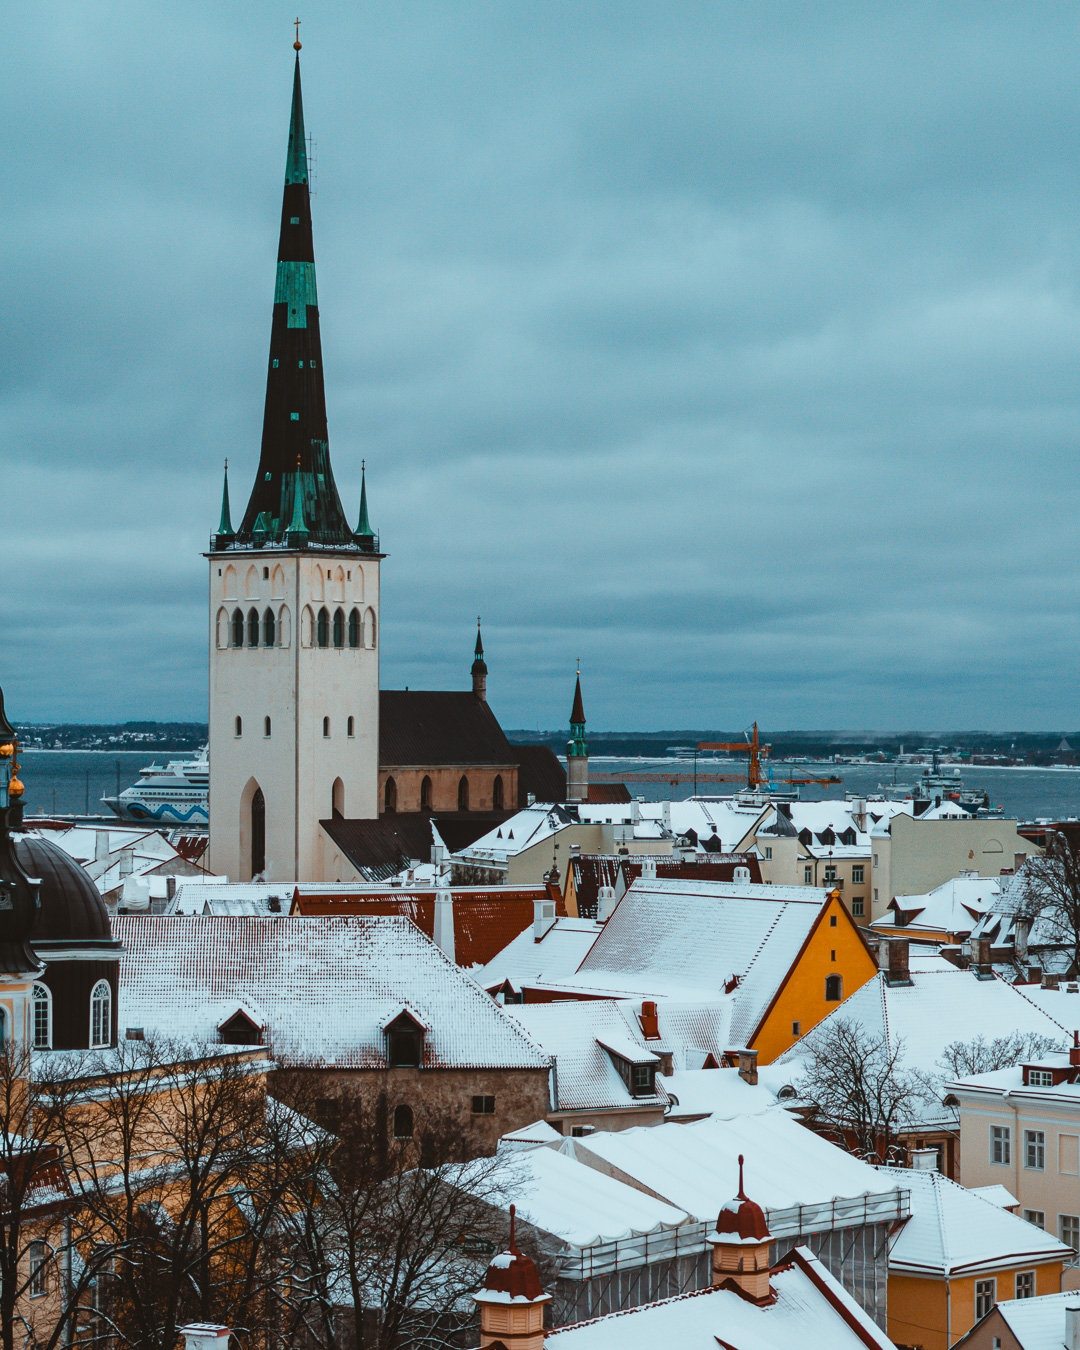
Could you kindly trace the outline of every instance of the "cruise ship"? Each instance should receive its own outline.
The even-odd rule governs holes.
[[[194,759],[169,761],[164,765],[152,764],[141,769],[139,780],[118,795],[100,799],[121,819],[141,822],[202,827],[208,826],[209,769],[208,749],[204,746]]]

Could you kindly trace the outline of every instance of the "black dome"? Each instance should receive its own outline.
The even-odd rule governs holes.
[[[29,876],[40,880],[39,894],[40,906],[38,920],[31,937],[31,944],[54,942],[60,943],[77,942],[113,943],[109,915],[103,899],[94,884],[79,864],[54,843],[40,838],[25,837],[13,839],[17,861]]]

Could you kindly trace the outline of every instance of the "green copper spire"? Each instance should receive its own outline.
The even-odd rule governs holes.
[[[572,758],[582,758],[587,757],[587,745],[585,739],[585,717],[580,685],[580,671],[577,672],[575,691],[570,721],[571,740],[568,747],[568,755]]]
[[[362,461],[362,481],[359,520],[355,536],[360,545],[369,549],[373,548],[374,534],[369,521],[366,487],[366,461]]]
[[[229,462],[225,459],[223,496],[220,521],[217,532],[219,537],[234,538],[234,533],[231,523],[227,466]]]
[[[304,518],[303,509],[303,484],[301,470],[298,462],[294,478],[293,505],[292,517],[287,529],[286,538],[289,545],[306,545],[309,534]]]

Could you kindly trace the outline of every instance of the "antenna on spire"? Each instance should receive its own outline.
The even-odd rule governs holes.
[[[294,43],[294,48],[297,52],[301,51],[302,45],[299,40],[299,33],[300,19],[297,17],[294,21],[296,32],[296,39]]]
[[[743,1175],[744,1155],[738,1155],[739,1169],[739,1188],[737,1198],[744,1200],[747,1198],[744,1192],[744,1180]]]
[[[516,1246],[515,1235],[515,1228],[516,1206],[511,1204],[509,1209],[510,1217],[510,1242],[509,1249],[511,1253],[518,1254]]]

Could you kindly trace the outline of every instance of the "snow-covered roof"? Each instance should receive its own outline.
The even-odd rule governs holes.
[[[540,942],[536,942],[532,927],[525,929],[485,965],[471,969],[470,973],[481,988],[491,989],[507,981],[516,989],[541,979],[558,981],[575,972],[604,927],[594,920],[562,917],[556,920],[546,931]]]
[[[942,1276],[1064,1260],[1072,1257],[1071,1249],[1043,1230],[1013,1214],[992,1201],[948,1179],[936,1170],[920,1170],[880,1167],[882,1178],[891,1178],[910,1189],[912,1217],[899,1231],[889,1252],[889,1273]]]
[[[1080,1305],[1080,1296],[1075,1290],[1021,1299],[1004,1300],[994,1305],[1022,1350],[1062,1350],[1066,1343],[1066,1308]]]
[[[1080,987],[1077,980],[1062,980],[1058,988],[1045,987],[1040,984],[1024,984],[1017,987],[1024,997],[1050,1017],[1070,1030],[1080,1029]]]
[[[179,885],[172,903],[166,912],[172,915],[191,915],[210,914],[227,916],[268,915],[273,913],[288,914],[295,888],[293,884],[244,883],[217,883],[200,880]]]
[[[525,1028],[530,1038],[554,1059],[558,1110],[653,1107],[667,1102],[662,1087],[649,1096],[633,1097],[611,1057],[613,1053],[632,1063],[657,1063],[657,1058],[633,1032],[629,1007],[612,1000],[598,1000],[514,1005],[505,1009]]]
[[[548,1060],[514,1021],[410,922],[400,917],[250,918],[121,916],[113,920],[113,934],[125,947],[120,966],[119,1015],[121,1036],[129,1025],[179,1038],[217,1040],[217,1028],[243,1001],[259,1009],[266,1023],[265,1042],[278,1062],[353,1068],[383,1068],[387,1065],[383,1021],[406,1005],[429,1030],[424,1039],[424,1067],[547,1068]]]
[[[683,1124],[668,1123],[616,1131],[598,1131],[584,1138],[567,1139],[560,1150],[660,1197],[704,1222],[714,1223],[719,1210],[737,1191],[740,1153],[745,1156],[745,1193],[761,1205],[774,1238],[792,1237],[810,1226],[828,1228],[869,1221],[865,1212],[880,1209],[895,1216],[905,1186],[901,1178],[883,1177],[879,1171],[807,1129],[780,1106],[763,1111]],[[850,1200],[848,1208],[834,1202]]]
[[[683,836],[693,829],[699,841],[704,841],[715,833],[725,850],[732,851],[751,833],[770,807],[764,802],[750,804],[733,797],[724,798],[699,796],[669,803],[657,802],[644,802],[640,804],[641,816],[656,820],[664,818],[665,807],[669,809],[671,832],[677,836]]]
[[[806,1247],[794,1248],[790,1264],[774,1272],[771,1283],[776,1299],[771,1305],[759,1306],[730,1289],[706,1289],[547,1332],[544,1344],[552,1350],[654,1350],[661,1345],[677,1346],[679,1350],[716,1350],[717,1345],[747,1350],[847,1350],[867,1350],[867,1346],[891,1350],[893,1344]]]
[[[1010,1098],[1034,1098],[1047,1103],[1054,1103],[1075,1111],[1080,1105],[1080,1082],[1065,1081],[1043,1086],[1023,1083],[1023,1067],[1019,1065],[980,1074],[965,1075],[947,1083],[948,1091],[954,1092],[958,1089],[972,1094],[992,1097],[1008,1094]],[[1036,1067],[1054,1069],[1065,1069],[1069,1067],[1069,1054],[1065,1052],[1058,1054],[1046,1054],[1024,1062]]]
[[[639,879],[631,886],[573,976],[556,979],[545,972],[543,986],[626,995],[707,996],[721,992],[733,976],[739,977],[730,1034],[739,1045],[749,1043],[767,1007],[787,976],[823,907],[829,903],[828,893],[813,887],[707,882],[685,879],[665,881]]]
[[[692,1069],[676,1070],[661,1079],[672,1104],[666,1119],[676,1121],[710,1116],[720,1119],[729,1119],[738,1115],[755,1115],[774,1107],[777,1098],[763,1082],[753,1086],[742,1078],[737,1069],[723,1067],[714,1069]]]
[[[466,861],[505,863],[506,859],[547,840],[575,823],[574,818],[563,805],[538,803],[534,806],[523,808],[455,855]]]
[[[689,1223],[689,1216],[682,1210],[589,1167],[549,1147],[538,1147],[510,1153],[495,1175],[505,1204],[515,1203],[519,1219],[571,1246],[581,1248],[654,1234]],[[472,1165],[467,1164],[448,1173],[448,1181],[467,1190]],[[483,1194],[490,1195],[493,1176],[489,1162],[478,1169],[483,1178]]]
[[[785,1080],[793,1085],[800,1081],[807,1037],[826,1035],[833,1020],[854,1022],[871,1037],[887,1036],[890,1047],[904,1042],[900,1068],[945,1076],[949,1072],[938,1062],[946,1046],[957,1041],[968,1043],[979,1037],[989,1040],[1025,1031],[1062,1041],[1066,1029],[1042,1010],[1014,986],[997,977],[979,980],[972,971],[951,968],[934,973],[912,970],[910,985],[889,985],[882,971],[843,1001],[839,1007],[775,1061],[758,1072],[777,1091]],[[921,1099],[913,1103],[911,1121],[951,1119],[953,1113]]]
[[[1007,1209],[1016,1207],[1019,1202],[1004,1185],[997,1184],[970,1188],[973,1193],[994,1204]]]
[[[979,920],[997,901],[999,893],[999,878],[966,874],[943,883],[928,893],[917,895],[898,895],[890,901],[888,914],[869,925],[878,932],[899,932],[917,934],[920,930],[950,933],[970,933]],[[897,910],[907,917],[904,923],[896,925]]]

